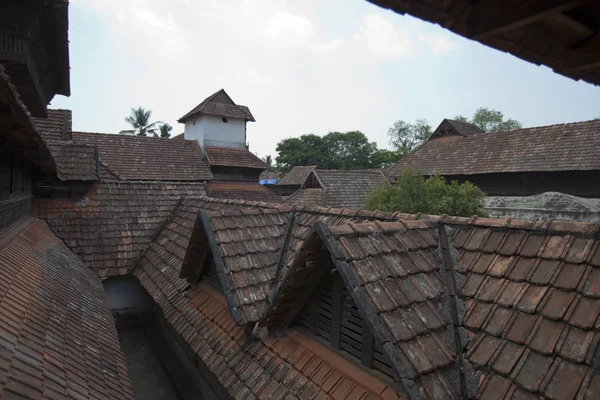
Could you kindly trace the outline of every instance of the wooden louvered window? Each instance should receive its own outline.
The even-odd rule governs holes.
[[[328,276],[320,285],[313,297],[299,314],[293,326],[309,331],[324,343],[365,367],[378,371],[390,378],[394,377],[391,362],[375,342],[371,331],[364,320],[358,308],[339,275],[337,274],[332,277]]]
[[[221,289],[221,286],[216,269],[216,267],[212,255],[210,255],[206,261],[207,265],[204,266],[201,276],[201,280],[206,280],[219,289]]]

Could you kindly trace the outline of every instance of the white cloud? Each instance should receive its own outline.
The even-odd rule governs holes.
[[[448,52],[457,48],[458,47],[458,43],[452,40],[448,35],[438,34],[432,34],[428,35],[421,35],[418,40],[427,42],[431,44],[431,49],[432,53],[437,54]]]
[[[266,26],[262,31],[263,34],[271,37],[274,41],[287,47],[301,47],[308,44],[315,34],[315,28],[311,21],[303,17],[285,12],[280,12],[272,15],[270,19],[267,21]]]
[[[338,48],[343,44],[344,40],[345,39],[341,38],[339,39],[331,40],[331,41],[323,43],[318,43],[312,46],[312,49],[316,51],[334,50]]]
[[[381,56],[389,56],[412,55],[415,50],[415,42],[408,31],[396,28],[390,20],[380,15],[370,15],[365,18],[361,27],[362,35],[370,51]]]

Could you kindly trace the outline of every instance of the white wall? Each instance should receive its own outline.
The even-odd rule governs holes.
[[[244,119],[229,118],[227,123],[223,122],[221,116],[203,115],[189,120],[185,122],[184,138],[187,140],[196,140],[202,147],[207,146],[211,146],[237,148],[245,148],[246,144],[246,127]]]

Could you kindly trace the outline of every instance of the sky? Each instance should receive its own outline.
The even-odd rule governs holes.
[[[460,115],[471,116],[479,106],[496,109],[530,127],[600,118],[600,87],[570,79],[454,34],[436,25],[385,10],[363,0],[70,0],[70,31],[71,97],[56,96],[49,107],[73,109],[73,127],[76,131],[116,133],[129,127],[124,120],[131,108],[140,106],[153,111],[152,119],[173,124],[173,134],[184,132],[177,120],[211,94],[222,88],[239,104],[249,106],[257,122],[247,124],[251,151],[261,156],[276,155],[275,147],[281,139],[309,133],[323,135],[331,131],[360,130],[381,147],[389,148],[387,130],[397,119],[411,122],[425,117],[434,128],[444,119]]]

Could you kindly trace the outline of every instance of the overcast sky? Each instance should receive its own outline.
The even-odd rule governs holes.
[[[142,106],[153,111],[153,118],[171,123],[175,134],[183,132],[183,126],[175,121],[214,92],[223,87],[236,103],[249,106],[257,121],[248,125],[250,150],[262,156],[275,153],[276,144],[281,139],[306,133],[324,134],[330,131],[360,130],[381,147],[388,147],[387,130],[398,118],[411,121],[426,117],[434,127],[444,118],[461,114],[469,116],[480,106],[495,108],[520,121],[527,127],[600,118],[600,88],[557,75],[547,68],[534,65],[460,37],[438,26],[382,9],[362,0],[70,0],[70,26],[71,98],[57,96],[51,104],[52,108],[73,109],[74,129],[80,131],[114,133],[127,128],[124,118],[132,107]]]

